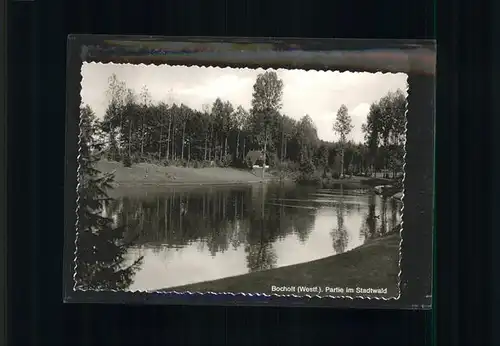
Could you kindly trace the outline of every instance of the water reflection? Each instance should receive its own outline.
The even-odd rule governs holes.
[[[125,227],[124,242],[134,241],[134,246],[128,249],[125,257],[129,265],[139,258],[144,258],[130,286],[132,290],[151,290],[210,280],[310,261],[347,251],[363,244],[366,240],[383,235],[399,224],[401,203],[361,191],[338,189],[318,189],[264,185],[250,186],[179,188],[147,195],[122,197],[107,207],[103,213],[112,219],[116,227]]]

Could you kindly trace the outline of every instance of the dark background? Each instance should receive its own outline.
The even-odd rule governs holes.
[[[495,163],[493,142],[488,139],[493,130],[490,109],[492,105],[491,59],[492,35],[484,26],[472,25],[476,20],[484,25],[494,12],[485,3],[468,1],[447,3],[440,8],[438,22],[434,20],[435,7],[432,1],[321,2],[305,1],[168,1],[149,6],[146,2],[106,1],[91,3],[34,0],[30,1],[9,1],[8,6],[8,64],[9,69],[8,102],[8,160],[9,297],[9,338],[18,345],[129,344],[241,344],[258,345],[277,344],[344,344],[423,345],[432,343],[432,322],[437,324],[434,337],[440,345],[487,344],[491,334],[490,312],[491,284],[485,276],[492,273],[488,256],[493,216],[490,202],[492,169],[484,162]],[[68,33],[233,36],[315,37],[428,39],[437,36],[438,40],[437,144],[437,270],[436,301],[437,313],[418,311],[360,311],[321,309],[119,306],[62,304],[62,278],[63,224],[66,38]]]

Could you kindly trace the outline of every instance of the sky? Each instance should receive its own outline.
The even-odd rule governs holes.
[[[90,106],[99,118],[102,118],[109,101],[106,91],[108,87],[108,79],[113,73],[130,88],[139,93],[145,85],[148,89],[154,102],[183,103],[192,108],[201,110],[204,104],[211,104],[218,97],[233,104],[235,108],[240,105],[246,109],[250,109],[253,86],[259,73],[263,73],[264,69],[245,69],[206,67],[191,67],[162,65],[158,66],[150,65],[84,63],[82,67],[82,103]],[[335,141],[339,136],[332,130],[338,108],[343,104],[347,105],[354,127],[348,138],[356,142],[363,142],[362,125],[366,120],[370,104],[377,101],[388,92],[400,89],[406,94],[406,85],[407,75],[403,73],[394,74],[291,70],[278,69],[277,74],[284,84],[281,112],[297,120],[307,114],[312,118],[318,130],[319,138],[326,141]]]

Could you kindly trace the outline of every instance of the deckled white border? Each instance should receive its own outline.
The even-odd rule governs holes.
[[[308,295],[283,295],[275,294],[234,292],[213,292],[167,291],[115,290],[98,290],[86,289],[79,287],[76,280],[79,231],[79,214],[81,166],[80,164],[81,150],[81,138],[82,140],[81,125],[82,119],[79,118],[78,150],[77,161],[77,176],[76,199],[77,205],[75,210],[76,216],[75,230],[76,234],[75,238],[74,265],[73,282],[74,280],[73,291],[89,292],[101,292],[138,293],[144,293],[166,295],[213,295],[261,297],[298,298],[316,298],[343,299],[382,300],[387,301],[400,299],[401,295],[402,255],[404,216],[404,209],[406,170],[406,159],[407,127],[408,121],[407,117],[408,109],[409,85],[407,81],[406,96],[404,149],[403,160],[403,185],[400,230],[399,258],[398,288],[398,295],[393,297],[363,296],[356,296]],[[298,70],[332,72],[340,72],[382,74],[393,74],[404,73],[408,82],[408,74],[404,72],[362,72],[358,71],[352,72],[348,70],[344,71],[325,69],[271,69],[276,71],[285,70]],[[84,61],[80,70],[81,81],[83,81],[82,68],[84,64],[115,65],[129,65],[145,67],[152,66],[168,65],[165,63],[157,63],[146,64],[116,63],[86,62]],[[256,70],[244,67],[239,68],[214,66],[210,65],[195,66],[175,65],[192,68],[236,69],[251,70]],[[79,94],[81,99],[82,86],[80,81],[80,87]]]

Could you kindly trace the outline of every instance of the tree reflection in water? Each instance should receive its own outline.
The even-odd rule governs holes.
[[[319,242],[323,231],[331,240],[331,245],[320,251],[324,256],[341,253],[352,247],[351,242],[361,244],[366,239],[380,235],[399,219],[398,210],[395,215],[392,206],[396,205],[388,200],[384,208],[379,196],[361,194],[357,195],[351,191],[325,191],[291,188],[278,188],[272,185],[262,184],[251,186],[170,188],[165,191],[147,195],[123,197],[109,208],[118,225],[126,227],[125,240],[129,241],[137,238],[138,247],[160,250],[171,249],[182,252],[187,247],[214,258],[229,252],[228,258],[237,258],[241,254],[244,261],[243,268],[250,272],[275,268],[280,262],[278,256],[287,248],[296,249],[299,244],[304,246],[304,251],[301,256],[309,252],[311,257],[318,256],[311,244]],[[336,226],[325,232],[321,226],[329,216]],[[359,217],[363,218],[361,231],[356,223]],[[320,214],[323,221],[316,222]],[[313,229],[318,233],[311,236]],[[358,242],[358,232],[362,233]]]
[[[269,227],[269,224],[276,224],[276,218],[271,218],[270,210],[265,208],[265,204],[267,192],[267,186],[263,184],[253,188],[252,196],[255,202],[250,223],[250,227],[245,248],[248,270],[251,272],[262,270],[271,269],[275,267],[277,258],[276,254],[271,243],[275,240],[276,235],[272,227]]]
[[[300,242],[305,243],[313,227],[315,219],[315,209],[304,208],[295,201],[301,201],[293,190],[270,190],[267,184],[244,187],[212,188],[204,187],[197,190],[170,189],[168,193],[137,197],[124,197],[119,201],[115,201],[109,209],[118,224],[126,228],[125,239],[130,240],[138,237],[137,242],[152,248],[156,245],[171,248],[181,249],[192,244],[200,251],[207,251],[212,257],[230,250],[242,248],[245,252],[248,270],[253,271],[269,269],[276,266],[277,256],[272,244],[295,232]],[[279,199],[280,203],[269,203],[275,199]]]
[[[401,213],[402,203],[392,198],[386,196],[382,197],[375,195],[371,195],[369,198],[369,202],[368,211],[366,215],[360,231],[360,236],[364,237],[365,241],[371,239],[383,236],[394,231],[398,230],[401,222]],[[388,209],[390,209],[390,219],[388,216]]]
[[[339,254],[345,252],[349,239],[347,231],[344,224],[344,215],[346,208],[344,201],[344,192],[341,184],[340,200],[336,204],[336,211],[337,227],[333,229],[331,233],[333,245],[334,250],[336,254]]]

